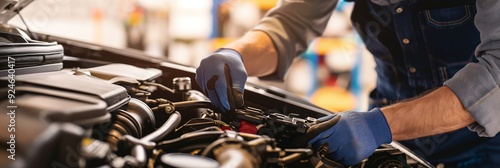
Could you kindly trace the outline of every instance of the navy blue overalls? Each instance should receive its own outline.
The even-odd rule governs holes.
[[[379,107],[419,95],[440,86],[469,62],[476,61],[474,54],[475,48],[480,42],[479,33],[474,24],[474,17],[476,12],[475,0],[406,0],[386,6],[377,5],[370,0],[355,0],[355,6],[351,18],[356,29],[363,39],[369,51],[374,55],[377,65],[376,70],[378,74],[377,87],[371,94],[371,107]],[[446,167],[491,167],[500,165],[500,135],[493,138],[482,138],[466,128],[454,132],[400,142],[434,164],[444,163]]]

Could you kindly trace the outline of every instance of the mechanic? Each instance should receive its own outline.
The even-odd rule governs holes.
[[[331,119],[324,122],[331,125],[322,127],[321,133],[308,141],[316,151],[322,147],[328,147],[328,157],[345,165],[356,164],[373,153],[381,144],[399,141],[435,165],[441,163],[448,167],[500,167],[500,161],[500,112],[500,0],[404,0],[354,0],[355,4],[352,15],[353,24],[370,52],[374,55],[377,65],[376,70],[378,74],[377,86],[370,96],[372,109],[367,112],[341,112],[338,122]],[[325,28],[331,14],[337,4],[337,0],[282,0],[276,7],[269,11],[255,28],[236,41],[216,51],[202,61],[196,72],[196,80],[208,95],[213,104],[224,111],[230,111],[242,104],[243,89],[248,75],[271,79],[282,79],[294,57],[303,52],[314,38],[321,35]]]

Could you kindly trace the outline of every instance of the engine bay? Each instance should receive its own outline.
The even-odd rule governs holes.
[[[342,165],[326,158],[322,152],[316,152],[309,148],[306,142],[298,141],[312,125],[317,124],[326,113],[315,107],[288,99],[273,99],[289,106],[281,106],[265,100],[273,96],[258,90],[258,86],[249,86],[247,103],[245,107],[230,113],[223,113],[214,107],[203,93],[195,89],[196,85],[188,76],[176,76],[174,72],[167,72],[154,68],[142,68],[126,64],[113,63],[96,66],[67,68],[59,71],[21,74],[15,76],[15,151],[0,151],[0,159],[3,167],[342,167]],[[371,156],[353,167],[433,167],[395,142],[381,147]],[[1,78],[2,88],[1,94],[7,94],[9,78]],[[2,95],[0,106],[5,107],[12,105],[6,95]],[[9,142],[9,133],[2,130],[1,141]],[[8,115],[2,115],[0,119],[2,124],[12,122]],[[69,58],[67,65],[74,65],[78,60]],[[166,74],[172,78],[171,83],[163,79]],[[9,148],[10,144],[2,143],[2,147]],[[16,161],[8,158],[14,153]],[[251,100],[261,100],[265,102],[256,102]]]

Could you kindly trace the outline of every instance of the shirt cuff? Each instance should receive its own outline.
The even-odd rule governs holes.
[[[489,54],[484,54],[480,59],[480,63],[470,63],[454,75],[455,76],[443,84],[447,86],[455,93],[463,105],[475,119],[477,121],[467,127],[472,131],[477,132],[479,136],[486,137],[494,137],[500,130],[500,90],[498,84],[497,84],[500,79],[500,68],[496,65],[500,63],[497,58]]]

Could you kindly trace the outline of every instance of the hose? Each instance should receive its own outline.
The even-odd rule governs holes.
[[[181,120],[181,115],[179,112],[175,112],[173,113],[172,113],[165,123],[159,128],[153,132],[142,138],[141,137],[141,141],[145,141],[154,142],[158,141],[165,137],[171,132],[172,132],[176,129],[179,124]]]
[[[212,142],[218,139],[223,133],[224,135],[224,131],[205,131],[201,132],[196,132],[185,134],[182,136],[178,138],[161,142],[157,145],[158,148],[165,149],[174,150],[183,146],[197,143],[202,142]]]
[[[182,101],[180,102],[173,102],[169,103],[161,104],[156,107],[150,108],[155,112],[159,112],[164,111],[168,113],[175,111],[178,111],[186,109],[199,108],[212,108],[213,106],[210,101]]]
[[[279,161],[286,165],[294,162],[300,159],[302,155],[301,153],[294,153],[279,159]]]
[[[213,107],[213,106],[210,101],[183,101],[181,102],[173,102],[173,104],[176,110],[188,108],[209,108]]]
[[[174,90],[163,85],[158,83],[148,82],[143,82],[143,84],[153,86],[155,86],[161,89],[162,90],[166,91],[170,93],[174,93]]]
[[[144,167],[147,161],[147,156],[146,151],[144,147],[140,145],[135,145],[132,149],[131,154],[135,159],[137,161],[138,167]]]

